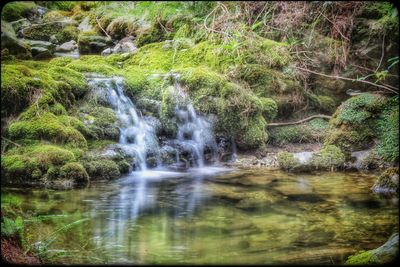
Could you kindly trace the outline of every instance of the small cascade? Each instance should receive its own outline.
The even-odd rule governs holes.
[[[175,108],[175,115],[178,121],[178,132],[174,143],[184,151],[190,153],[195,162],[196,167],[204,167],[205,161],[205,157],[204,155],[207,149],[212,152],[212,161],[218,162],[218,158],[216,153],[217,149],[217,145],[215,140],[212,123],[204,116],[198,115],[182,89],[182,88],[178,81],[178,76],[174,75],[174,88],[187,105],[181,106],[177,105]],[[176,159],[178,164],[180,159],[179,152],[177,152]]]
[[[140,170],[147,170],[146,158],[149,150],[155,151],[159,151],[158,147],[158,143],[154,128],[149,124],[142,117],[138,115],[138,112],[133,103],[125,94],[123,88],[123,79],[115,77],[111,78],[97,78],[89,78],[89,85],[106,89],[106,97],[109,103],[113,108],[120,123],[120,132],[119,143],[120,145],[128,155],[132,155],[136,157],[137,164]]]

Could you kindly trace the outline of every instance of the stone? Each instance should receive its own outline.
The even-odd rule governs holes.
[[[85,54],[91,54],[100,53],[106,49],[106,47],[112,44],[112,40],[110,38],[102,36],[96,35],[87,35],[89,36],[83,35],[85,36],[80,36],[78,40],[78,48],[80,53]]]
[[[38,46],[36,47],[32,47],[32,56],[36,59],[41,59],[48,58],[52,57],[52,53],[47,49],[43,47]]]
[[[110,55],[112,53],[111,48],[106,48],[108,49],[103,50],[101,53],[102,56]]]
[[[69,52],[74,50],[79,47],[78,46],[76,42],[77,41],[72,40],[68,42],[66,42],[56,47],[56,51],[59,52]]]
[[[55,49],[55,45],[53,43],[45,41],[31,40],[25,39],[24,41],[29,44],[32,48],[34,47],[38,47],[47,49],[48,50],[52,53],[53,53]]]
[[[112,48],[108,48],[102,51],[101,55],[108,55],[118,53],[135,53],[137,50],[137,48],[133,42],[132,43],[133,37],[126,37],[122,39]]]

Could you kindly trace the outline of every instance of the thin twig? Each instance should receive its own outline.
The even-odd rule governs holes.
[[[312,73],[318,75],[330,78],[340,79],[345,80],[356,82],[360,82],[364,83],[390,91],[396,94],[400,93],[396,90],[394,90],[386,86],[381,85],[371,82],[363,80],[360,80],[349,78],[338,76],[334,76],[316,72],[311,70],[295,66],[295,68]]]
[[[111,39],[112,39],[110,35],[104,30],[100,23],[98,19],[98,17],[96,17],[96,21],[101,30],[106,34],[106,36],[110,38]]]
[[[266,126],[269,127],[277,127],[282,126],[293,125],[300,124],[313,119],[316,118],[320,118],[329,119],[327,120],[331,119],[331,116],[320,114],[316,115],[314,115],[298,121],[292,122],[274,123],[270,123]]]
[[[375,71],[376,72],[377,72],[381,65],[384,55],[384,50],[385,46],[384,48],[385,40],[385,33],[386,35],[385,31],[383,35],[382,46],[382,51],[380,61],[378,66]]]

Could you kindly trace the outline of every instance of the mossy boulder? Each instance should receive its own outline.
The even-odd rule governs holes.
[[[89,176],[84,167],[79,163],[74,162],[72,163],[68,163],[64,165],[60,168],[60,177],[65,179],[69,179],[72,178],[76,184],[80,185],[84,185],[88,183],[89,181]]]
[[[109,180],[117,178],[120,176],[120,169],[118,165],[114,161],[107,159],[100,159],[98,160],[88,161],[83,162],[83,164],[87,172],[92,180],[99,179],[104,179]]]
[[[385,97],[368,93],[353,97],[342,103],[333,115],[330,123],[325,142],[327,145],[332,144],[337,146],[348,155],[352,151],[360,150],[364,149],[370,145],[377,133],[376,125],[378,117],[382,110],[387,100]]]
[[[7,21],[13,21],[29,17],[32,14],[36,12],[36,6],[35,2],[31,1],[14,1],[6,3],[3,7],[1,15],[1,19]]]
[[[399,169],[398,167],[394,167],[386,170],[380,175],[372,188],[373,192],[381,194],[391,195],[398,194],[399,192]]]
[[[2,155],[1,160],[2,177],[4,177],[4,182],[14,184],[27,184],[32,183],[41,184],[40,179],[47,173],[50,168],[54,169],[67,163],[75,161],[78,154],[74,153],[74,151],[67,148],[53,145],[43,144],[35,144],[33,145],[28,145],[24,147],[15,148]],[[58,178],[58,172],[57,175],[50,176],[52,178]]]
[[[277,154],[277,158],[279,166],[283,169],[289,171],[296,170],[301,165],[299,160],[294,157],[293,153],[282,151]]]
[[[78,37],[78,48],[80,53],[83,54],[93,54],[100,53],[106,48],[111,45],[112,45],[112,41],[110,38],[99,35],[93,32],[82,32]]]
[[[315,168],[318,169],[331,169],[331,170],[342,167],[344,165],[345,161],[345,156],[339,148],[333,145],[327,145],[319,151],[313,154],[310,164]]]

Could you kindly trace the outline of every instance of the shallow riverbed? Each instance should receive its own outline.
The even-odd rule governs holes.
[[[21,209],[32,217],[26,221],[25,236],[29,243],[34,243],[47,261],[58,263],[113,263],[166,264],[170,263],[249,264],[304,263],[342,264],[348,256],[359,250],[376,248],[384,243],[394,231],[398,231],[398,199],[382,199],[372,193],[370,189],[377,177],[370,174],[344,173],[290,174],[262,169],[242,170],[209,167],[180,173],[163,170],[134,173],[117,181],[97,182],[88,188],[65,191],[8,188],[2,190],[2,199],[12,194],[23,198]]]

